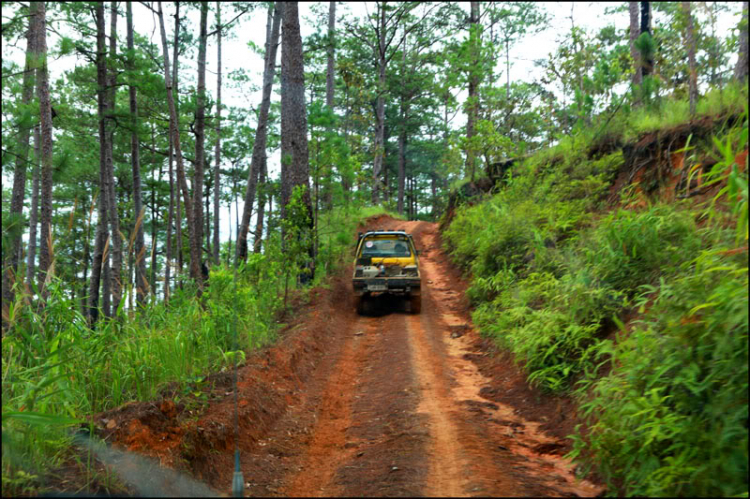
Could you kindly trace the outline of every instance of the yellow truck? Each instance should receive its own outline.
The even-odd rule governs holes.
[[[380,294],[388,294],[402,296],[408,301],[410,312],[416,314],[421,312],[421,279],[418,254],[412,236],[404,231],[377,230],[359,234],[355,255],[355,265],[353,277],[353,287],[356,297],[357,312],[361,314],[365,313],[368,297]]]

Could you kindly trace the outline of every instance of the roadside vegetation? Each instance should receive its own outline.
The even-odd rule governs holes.
[[[448,248],[473,279],[469,292],[481,332],[515,355],[533,383],[553,393],[577,394],[588,422],[575,438],[574,458],[601,471],[613,492],[634,495],[747,494],[747,144],[748,2],[636,2],[588,5],[527,2],[312,2],[113,2],[4,2],[2,29],[2,304],[2,494],[111,491],[110,475],[96,476],[94,458],[71,446],[71,432],[90,421],[93,415],[135,401],[192,397],[212,374],[244,362],[249,353],[273,342],[310,287],[324,285],[346,260],[358,222],[383,211],[410,220],[443,220]],[[75,479],[72,485],[55,473],[62,469]]]
[[[748,367],[747,168],[734,162],[747,147],[747,86],[725,88],[719,105],[718,89],[707,96],[704,110],[717,132],[705,140],[696,140],[679,152],[694,163],[685,167],[691,177],[668,202],[636,181],[611,197],[615,178],[626,166],[620,146],[610,153],[593,152],[593,131],[582,132],[514,166],[492,194],[472,206],[461,206],[443,236],[448,249],[473,278],[468,294],[476,308],[473,317],[481,332],[515,355],[532,383],[556,393],[575,393],[588,425],[576,435],[572,458],[596,467],[612,488],[630,495],[735,495],[747,492],[748,454]],[[689,125],[657,111],[638,110],[628,126],[607,130],[610,143],[632,144],[651,131],[669,136],[671,127]],[[714,164],[702,177],[709,196],[686,197],[701,162]],[[665,106],[678,109],[687,102],[674,101]]]
[[[309,256],[299,248],[289,247],[282,253],[279,233],[272,234],[264,253],[250,253],[247,261],[239,264],[235,278],[233,268],[224,264],[213,266],[203,295],[198,298],[195,284],[187,280],[175,289],[168,303],[154,300],[143,308],[129,311],[120,307],[116,316],[92,329],[60,281],[53,277],[48,286],[50,294],[44,307],[35,307],[26,295],[20,292],[11,306],[9,320],[15,335],[5,337],[2,342],[3,492],[11,495],[37,493],[40,480],[67,460],[81,460],[81,456],[71,449],[73,435],[71,428],[88,421],[90,416],[132,401],[154,400],[168,387],[171,393],[188,394],[200,387],[207,374],[232,368],[235,357],[240,366],[251,352],[274,341],[286,317],[294,315],[293,294],[300,303],[312,285],[325,285],[327,278],[347,263],[357,225],[367,218],[381,214],[395,215],[382,208],[352,206],[331,211],[319,220],[320,241],[314,281],[305,280],[302,269],[308,266]],[[313,231],[290,228],[290,240],[310,238]],[[293,196],[291,207],[298,203],[300,196]]]

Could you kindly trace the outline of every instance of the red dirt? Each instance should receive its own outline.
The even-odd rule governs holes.
[[[455,496],[484,495],[517,496],[594,496],[605,491],[599,486],[573,478],[572,465],[561,457],[570,447],[567,437],[576,421],[574,404],[568,399],[544,395],[528,385],[521,370],[478,336],[469,319],[464,280],[442,252],[436,223],[400,222],[384,216],[369,221],[368,227],[404,229],[412,233],[419,249],[423,283],[422,314],[405,313],[402,300],[377,296],[370,316],[357,316],[351,299],[350,268],[333,281],[331,288],[314,290],[311,303],[303,305],[276,345],[248,356],[248,364],[239,370],[240,448],[247,495],[324,496]],[[222,374],[209,377],[213,384],[207,408],[197,415],[167,399],[153,404],[131,404],[97,417],[102,433],[124,448],[158,457],[164,465],[188,471],[223,494],[231,490],[234,445],[232,384],[229,376]]]

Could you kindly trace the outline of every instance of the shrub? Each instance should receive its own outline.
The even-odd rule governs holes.
[[[659,276],[675,272],[681,263],[695,257],[700,247],[701,241],[691,214],[685,211],[679,211],[673,206],[660,204],[651,207],[643,212],[619,210],[602,219],[596,229],[586,238],[581,251],[584,262],[592,267],[594,277],[603,284],[614,289],[631,293],[642,284],[655,281]]]
[[[736,496],[748,490],[748,278],[746,262],[731,261],[709,252],[702,254],[693,273],[663,282],[652,307],[638,327],[614,346],[608,341],[606,348],[617,368],[605,378],[583,382],[580,394],[591,393],[591,397],[582,407],[591,424],[588,438],[576,437],[573,458],[586,449],[605,476],[622,482],[628,495]]]

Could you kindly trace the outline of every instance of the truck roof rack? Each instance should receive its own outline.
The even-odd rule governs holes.
[[[396,234],[401,234],[409,236],[404,230],[391,230],[377,229],[379,230],[374,230],[368,231],[364,233],[360,233],[360,238],[369,235],[376,235],[383,234],[381,235]]]

